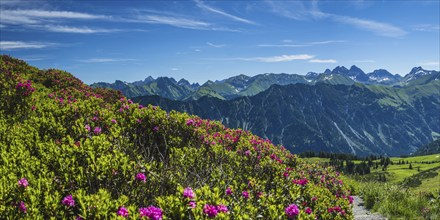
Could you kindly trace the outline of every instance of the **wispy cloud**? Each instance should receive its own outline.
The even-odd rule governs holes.
[[[311,42],[307,44],[314,45],[320,45],[327,44],[340,43],[344,43],[347,41],[343,40],[327,40],[329,41],[325,41]]]
[[[427,61],[419,63],[419,65],[426,66],[439,66],[440,64],[440,62],[438,61]]]
[[[209,42],[206,43],[206,44],[212,47],[219,48],[225,47],[227,45],[225,44],[216,44]]]
[[[195,29],[209,29],[212,25],[211,23],[180,17],[175,16],[157,15],[141,15],[139,16],[138,17],[139,21],[147,23],[158,24],[162,24],[169,25],[182,28]]]
[[[318,45],[332,44],[335,43],[343,43],[347,41],[343,40],[330,40],[326,41],[310,42],[299,44],[286,44],[285,40],[281,41],[285,43],[281,44],[260,44],[256,46],[259,47],[287,47],[285,48],[294,47],[306,47]]]
[[[440,30],[440,26],[437,24],[416,24],[418,25],[413,25],[411,26],[412,30],[418,31],[431,32],[438,32]]]
[[[297,55],[285,55],[266,57],[260,57],[242,58],[235,58],[238,60],[251,61],[262,62],[266,62],[270,63],[275,62],[285,62],[297,60],[305,60],[312,59],[314,56],[306,54],[301,54]]]
[[[326,60],[320,59],[313,59],[308,61],[311,63],[337,63],[337,61],[333,59],[324,59]]]
[[[180,69],[176,68],[171,68],[172,71],[178,71]]]
[[[195,1],[197,6],[202,9],[227,17],[236,21],[244,23],[251,24],[255,25],[256,23],[250,20],[246,19],[233,15],[221,10],[207,5],[201,1],[199,0],[193,0]]]
[[[84,13],[68,11],[57,11],[39,10],[36,9],[32,10],[1,10],[0,19],[1,17],[1,23],[8,24],[39,24],[44,23],[50,21],[54,21],[51,19],[83,19],[87,20],[106,19],[106,20],[111,19],[111,16],[99,15]]]
[[[118,62],[135,61],[136,61],[136,59],[132,59],[112,58],[89,58],[91,59],[80,60],[78,61],[85,63],[105,63]]]
[[[38,49],[52,47],[58,45],[54,43],[37,42],[33,42],[15,41],[0,41],[0,49],[3,50],[9,51],[13,50],[26,49]]]
[[[81,27],[75,27],[59,25],[45,25],[44,28],[45,29],[52,32],[67,33],[89,34],[98,33],[103,33],[116,32],[121,30],[115,29],[103,29],[99,28]]]
[[[318,20],[327,19],[336,22],[349,25],[361,29],[372,32],[377,35],[389,37],[399,37],[403,36],[408,33],[401,28],[387,23],[371,20],[348,16],[334,14],[330,13],[326,13],[319,10],[317,1],[313,1],[305,3],[301,1],[266,1],[271,8],[273,12],[284,17],[296,20]]]
[[[400,28],[390,24],[386,23],[369,20],[346,16],[334,15],[329,16],[335,21],[342,23],[348,24],[360,29],[362,29],[373,32],[377,35],[389,37],[399,37],[403,36],[407,34],[407,32]]]

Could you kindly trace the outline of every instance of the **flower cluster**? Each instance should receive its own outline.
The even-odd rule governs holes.
[[[24,96],[28,96],[32,94],[35,90],[36,89],[32,87],[32,84],[30,80],[27,80],[26,83],[19,82],[16,86],[16,90],[22,92],[23,97]]]
[[[294,204],[290,204],[289,206],[285,208],[285,214],[286,214],[288,218],[292,218],[298,215],[299,215],[300,210],[299,210],[298,206]]]
[[[141,217],[147,217],[152,220],[158,220],[162,219],[163,216],[162,209],[159,208],[154,206],[150,206],[146,208],[140,208],[139,211]]]
[[[26,188],[28,187],[28,182],[26,178],[21,178],[18,182],[19,187]]]
[[[68,207],[72,207],[75,206],[75,201],[72,196],[73,195],[69,195],[65,197],[64,197],[62,201],[62,204]]]
[[[191,189],[193,188],[188,187],[184,189],[183,196],[186,198],[193,199],[195,196],[195,194],[193,190]]]
[[[128,217],[129,213],[126,207],[122,206],[118,209],[117,214],[117,216]]]
[[[144,173],[140,172],[136,174],[135,178],[137,181],[146,182],[146,175]]]

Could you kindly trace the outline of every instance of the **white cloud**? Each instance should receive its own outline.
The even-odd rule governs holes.
[[[423,62],[419,63],[420,65],[425,66],[439,66],[440,64],[440,62],[438,61],[425,61],[427,62]]]
[[[413,30],[417,31],[432,32],[438,32],[440,29],[440,27],[437,23],[436,25],[432,24],[416,24],[418,25],[413,25],[411,26]]]
[[[311,42],[300,44],[260,44],[256,46],[261,47],[287,47],[285,48],[294,47],[307,47],[311,46],[328,44],[337,43],[342,43],[347,41],[341,40],[329,40],[327,41]],[[281,42],[285,42],[285,40],[284,40]]]
[[[52,19],[81,19],[86,20],[107,19],[111,19],[111,16],[97,15],[77,12],[65,11],[55,11],[39,10],[36,9],[32,10],[2,10],[0,15],[1,23],[12,24],[21,24],[25,25],[32,24],[38,24],[48,22],[52,22]]]
[[[377,35],[389,37],[399,37],[403,36],[407,34],[407,32],[400,28],[391,24],[365,19],[328,13],[323,12],[319,10],[317,1],[306,2],[298,1],[266,1],[271,8],[273,13],[280,15],[284,17],[296,20],[317,20],[328,19],[336,22],[350,25],[360,29],[363,29],[372,32]]]
[[[356,27],[360,29],[362,29],[373,32],[377,35],[389,37],[399,37],[403,36],[407,34],[407,32],[396,26],[389,24],[370,20],[357,18],[353,17],[336,15],[330,15],[331,18],[336,21],[340,23],[343,23],[351,25]]]
[[[202,2],[203,1],[198,0],[194,0],[199,8],[219,14],[232,19],[236,21],[238,21],[244,23],[251,24],[255,25],[256,23],[252,21],[236,16],[225,12],[219,9],[214,8],[207,5]]]
[[[304,54],[301,54],[297,55],[284,55],[268,57],[260,57],[242,58],[237,58],[235,59],[247,61],[268,62],[270,63],[273,62],[286,62],[296,60],[306,60],[311,59],[315,56]]]
[[[29,49],[39,49],[43,48],[52,47],[56,45],[57,44],[52,43],[34,42],[13,41],[12,41],[0,41],[0,49],[2,50],[6,50],[10,51],[10,50]]]
[[[206,44],[212,47],[219,48],[225,47],[227,45],[225,44],[216,44],[209,42],[206,43]]]
[[[142,15],[138,17],[138,18],[140,22],[150,23],[155,24],[162,24],[169,25],[182,28],[195,29],[204,29],[204,30],[208,29],[213,25],[211,24],[206,22],[185,18],[172,16],[156,15]]]
[[[319,45],[326,44],[339,43],[343,43],[347,41],[344,40],[327,40],[329,41],[325,41],[311,42],[307,44],[314,45]]]
[[[79,60],[80,62],[87,63],[103,63],[118,62],[135,61],[137,60],[135,59],[129,59],[113,58],[92,58],[84,60]]]
[[[176,68],[171,68],[172,71],[178,71],[180,69]]]
[[[74,33],[85,34],[102,33],[106,33],[120,31],[116,29],[102,29],[98,28],[80,27],[76,27],[57,25],[45,25],[44,28],[45,29],[52,32],[67,33]]]
[[[309,62],[314,63],[337,63],[337,61],[333,59],[328,59],[324,60],[320,59],[311,59],[313,60],[309,60]]]

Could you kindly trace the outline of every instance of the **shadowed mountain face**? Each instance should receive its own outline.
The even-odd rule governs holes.
[[[312,150],[319,151],[353,153],[359,155],[376,154],[399,155],[412,153],[421,145],[429,143],[439,136],[440,130],[440,86],[439,73],[419,77],[420,84],[409,85],[402,88],[372,85],[366,86],[358,83],[350,85],[332,85],[325,83],[318,83],[314,85],[297,84],[284,86],[272,85],[269,89],[254,96],[240,97],[230,100],[222,100],[210,97],[203,97],[197,100],[179,101],[174,101],[156,96],[139,97],[133,100],[145,105],[149,104],[158,105],[167,110],[176,110],[198,115],[203,118],[220,120],[226,125],[231,127],[247,129],[276,143],[283,145],[295,153]]]
[[[126,96],[130,98],[138,96],[153,95],[157,95],[174,100],[196,100],[206,96],[214,97],[225,100],[228,100],[239,97],[255,95],[266,90],[273,85],[304,84],[313,85],[317,83],[326,83],[334,85],[342,84],[345,85],[352,85],[357,82],[374,85],[402,86],[410,84],[422,76],[435,74],[439,72],[425,70],[420,67],[413,68],[410,73],[403,78],[397,74],[394,75],[383,69],[376,70],[370,73],[366,73],[354,65],[349,69],[343,66],[339,66],[331,70],[327,69],[324,73],[318,73],[310,72],[305,75],[289,74],[283,73],[277,74],[271,73],[261,74],[251,77],[244,75],[240,75],[217,81],[208,81],[202,85],[195,83],[191,84],[187,80],[183,79],[176,81],[174,78],[162,77],[155,79],[150,76],[143,80],[130,83],[119,81],[115,81],[115,83],[95,83],[90,86],[97,87],[111,88],[119,90]]]

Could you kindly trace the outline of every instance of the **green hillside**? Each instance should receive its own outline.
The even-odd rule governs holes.
[[[217,121],[203,120],[197,117],[172,111],[168,113],[155,106],[143,106],[131,102],[113,90],[93,89],[66,72],[52,69],[40,70],[8,56],[0,56],[0,219],[125,219],[257,219],[353,219],[350,201],[350,193],[339,175],[329,168],[307,163],[283,148],[243,130],[228,129]]]

